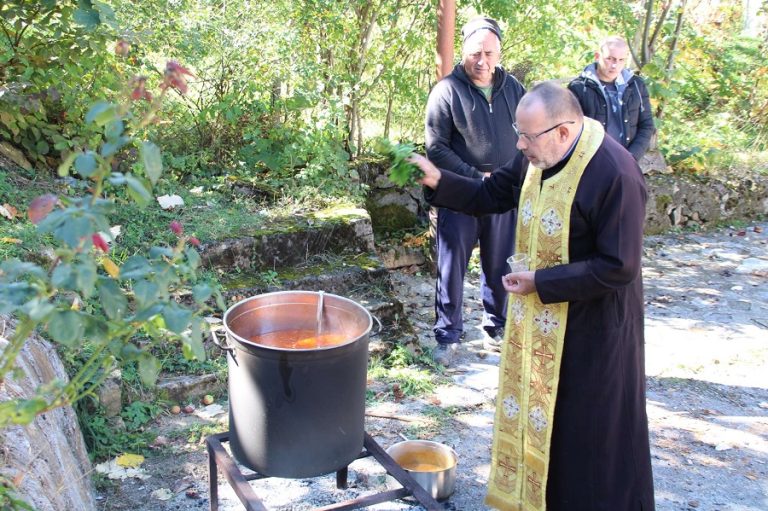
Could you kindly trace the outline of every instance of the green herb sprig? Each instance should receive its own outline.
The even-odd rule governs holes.
[[[424,174],[418,166],[407,160],[415,151],[415,146],[411,143],[394,143],[385,138],[380,138],[376,143],[375,150],[390,160],[391,164],[388,170],[389,179],[398,186],[403,187],[418,185],[418,180],[422,178]]]

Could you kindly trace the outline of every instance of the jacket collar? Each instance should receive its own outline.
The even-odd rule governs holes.
[[[493,90],[497,90],[502,87],[506,79],[507,73],[501,66],[496,66],[493,75]],[[461,81],[475,87],[477,87],[470,79],[466,72],[462,63],[458,63],[454,68],[453,74]]]
[[[580,76],[588,80],[595,82],[602,90],[602,84],[597,75],[597,62],[593,62],[585,67]],[[629,69],[624,68],[617,78],[616,81],[616,85],[619,90],[623,90],[629,82],[634,76],[634,72]]]

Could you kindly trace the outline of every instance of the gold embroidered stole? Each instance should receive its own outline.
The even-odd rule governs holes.
[[[543,304],[535,292],[525,296],[510,294],[501,356],[489,488],[485,503],[503,511],[545,511],[551,436],[569,303]],[[603,140],[604,130],[598,122],[584,117],[584,129],[569,161],[562,170],[542,183],[542,170],[530,165],[521,192],[516,230],[516,252],[529,254],[532,270],[568,263],[570,214],[577,187],[586,166]]]

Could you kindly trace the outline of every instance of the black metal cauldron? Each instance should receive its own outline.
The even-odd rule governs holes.
[[[372,317],[366,309],[352,300],[331,294],[306,291],[284,291],[254,296],[237,303],[227,310],[224,317],[229,378],[229,413],[230,445],[237,461],[265,476],[296,478],[314,477],[340,470],[357,458],[363,449],[368,346]],[[342,334],[347,341],[339,345],[314,349],[283,349],[266,346],[248,341],[255,336],[283,330],[316,329],[318,321],[318,305],[321,305],[323,332]]]

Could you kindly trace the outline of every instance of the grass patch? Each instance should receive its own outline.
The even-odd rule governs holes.
[[[127,416],[135,418],[136,422],[130,421],[121,426],[117,420],[110,421],[105,415],[105,411],[97,402],[96,398],[86,399],[76,402],[75,406],[90,459],[94,462],[104,461],[122,453],[149,454],[149,445],[155,438],[155,434],[143,429],[152,417],[142,415],[151,411],[149,407],[141,411],[142,416],[137,415],[138,406],[130,411]],[[159,414],[159,405],[151,409]]]
[[[434,373],[434,366],[430,358],[422,354],[417,355],[408,350],[406,346],[396,345],[389,354],[383,357],[373,357],[369,365],[368,372],[368,378],[385,384],[390,388],[396,389],[397,394],[394,398],[417,397],[433,393],[440,377]],[[374,392],[370,395],[371,399],[383,396]]]
[[[184,438],[188,444],[197,445],[201,443],[209,436],[227,431],[227,426],[217,422],[210,423],[195,423],[183,430],[174,432],[169,435],[173,438]]]
[[[423,419],[416,423],[409,424],[404,433],[407,438],[412,439],[429,439],[433,438],[449,427],[449,424],[460,410],[456,407],[444,407],[429,405],[423,410]]]

